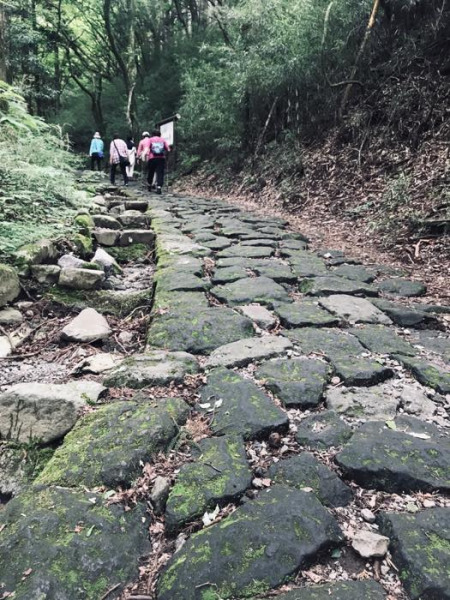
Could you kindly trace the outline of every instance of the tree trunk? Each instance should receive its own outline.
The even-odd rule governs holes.
[[[357,72],[358,66],[376,21],[376,18],[380,4],[380,0],[374,0],[372,10],[362,43],[360,47],[349,79],[354,80]],[[341,118],[343,116],[353,85],[353,81],[351,81],[346,88],[342,99],[339,113]]]
[[[0,80],[10,83],[9,79],[8,66],[9,49],[8,36],[8,17],[7,8],[4,4],[0,2]]]

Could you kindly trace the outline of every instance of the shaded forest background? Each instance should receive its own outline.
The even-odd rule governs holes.
[[[0,78],[21,90],[30,113],[60,126],[60,137],[69,136],[73,148],[85,154],[94,129],[108,138],[114,131],[138,133],[168,115],[179,112],[177,173],[202,189],[246,194],[258,201],[297,213],[313,207],[318,218],[335,214],[351,223],[360,222],[386,245],[422,240],[445,253],[449,221],[449,153],[450,9],[448,0],[76,0],[0,0]]]

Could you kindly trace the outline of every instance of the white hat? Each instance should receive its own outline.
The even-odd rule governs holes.
[[[142,134],[142,137],[148,136],[149,137],[150,135],[148,131],[144,131]]]
[[[95,132],[94,137],[95,138],[101,138],[101,136],[99,132]]]

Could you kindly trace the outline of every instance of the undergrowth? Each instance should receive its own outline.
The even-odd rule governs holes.
[[[29,114],[23,99],[18,93],[5,83],[0,80],[0,259],[5,260],[21,245],[46,237],[53,237],[57,234],[62,234],[71,229],[73,216],[84,200],[85,194],[75,189],[75,174],[76,160],[69,151],[68,142],[64,140],[59,128],[48,125],[43,121]]]

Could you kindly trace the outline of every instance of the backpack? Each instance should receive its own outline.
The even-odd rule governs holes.
[[[164,142],[156,141],[158,142],[152,142],[151,145],[151,151],[154,156],[163,156],[165,151],[165,147]]]

